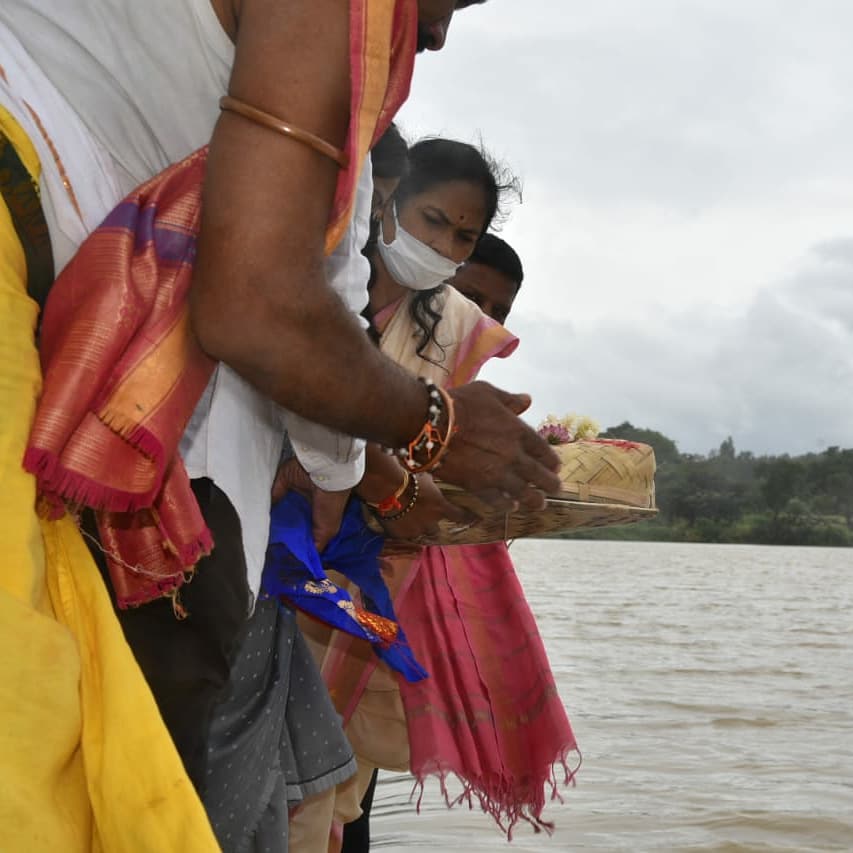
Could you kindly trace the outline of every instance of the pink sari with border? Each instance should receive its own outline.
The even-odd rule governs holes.
[[[448,805],[477,802],[511,836],[513,828],[521,819],[530,822],[536,830],[553,828],[540,818],[548,797],[559,798],[559,786],[572,784],[579,760],[570,768],[569,757],[578,749],[534,619],[504,542],[481,546],[430,547],[403,551],[388,544],[381,560],[384,577],[394,595],[395,607],[415,654],[431,675],[415,685],[396,678],[372,657],[362,642],[336,632],[323,661],[323,674],[359,757],[383,767],[410,770],[421,790],[428,776],[437,775]],[[382,351],[412,372],[451,388],[472,381],[489,357],[505,358],[515,350],[519,340],[452,289],[447,287],[437,343],[431,343],[424,352],[435,364],[416,355],[408,296],[376,314]],[[463,792],[452,799],[445,782],[450,775],[459,779]],[[367,698],[376,699],[377,714],[364,708]]]

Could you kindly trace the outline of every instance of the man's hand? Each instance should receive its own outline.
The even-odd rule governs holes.
[[[509,510],[520,504],[532,510],[544,508],[544,495],[558,492],[561,483],[556,473],[559,467],[559,458],[544,439],[518,417],[531,403],[527,394],[510,394],[484,382],[475,382],[450,391],[455,405],[457,430],[440,471],[441,479],[467,489],[495,508]]]
[[[272,499],[274,503],[281,499],[290,490],[296,490],[310,501],[312,506],[312,534],[318,552],[322,553],[326,546],[339,530],[351,490],[335,491],[325,491],[316,486],[296,458],[291,458],[280,465],[272,489]]]
[[[344,512],[349,499],[351,490],[328,492],[316,487],[313,492],[312,507],[312,529],[314,541],[319,553],[323,552],[326,546],[340,530]]]

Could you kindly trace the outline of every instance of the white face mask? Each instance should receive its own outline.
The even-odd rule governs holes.
[[[392,209],[396,230],[395,239],[389,244],[384,242],[384,235],[380,235],[378,242],[378,251],[388,272],[396,282],[409,289],[420,291],[433,289],[454,276],[461,265],[445,257],[409,233],[401,226],[397,217],[396,205]]]

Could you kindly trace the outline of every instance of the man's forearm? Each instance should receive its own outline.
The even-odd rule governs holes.
[[[428,397],[425,387],[380,353],[369,340],[358,323],[324,281],[321,271],[300,270],[298,262],[282,275],[279,287],[246,284],[240,296],[224,306],[193,300],[193,317],[198,339],[211,356],[225,362],[268,397],[297,414],[340,431],[391,446],[405,445],[419,430],[427,415]]]

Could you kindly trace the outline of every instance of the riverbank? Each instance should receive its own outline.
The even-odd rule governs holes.
[[[735,544],[827,547],[853,547],[853,533],[843,517],[833,516],[780,514],[776,519],[770,513],[750,514],[729,523],[710,518],[700,518],[691,523],[683,519],[670,520],[665,517],[628,525],[583,529],[547,538],[560,539],[623,541]]]
[[[577,532],[562,538],[642,541],[842,547],[853,547],[853,449],[831,447],[822,452],[799,455],[757,456],[748,451],[738,452],[731,436],[707,455],[682,454],[673,440],[654,430],[638,428],[627,422],[607,430],[602,436],[649,443],[654,449],[657,463],[656,498],[660,513],[655,520],[628,526]]]

